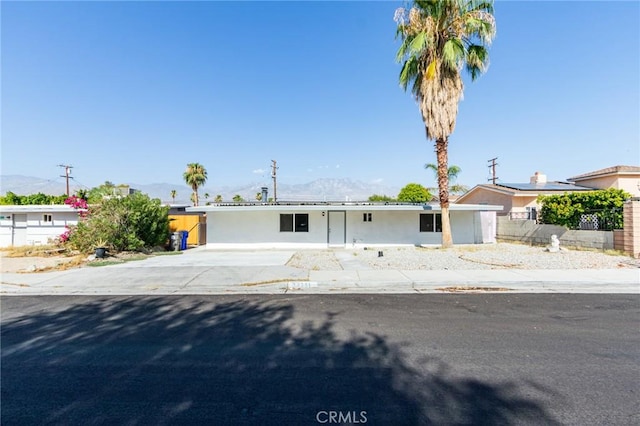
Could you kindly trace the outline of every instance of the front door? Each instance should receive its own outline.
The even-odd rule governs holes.
[[[328,211],[328,246],[340,246],[344,247],[346,242],[346,211]]]
[[[13,228],[12,245],[17,247],[18,246],[23,246],[27,244],[27,214],[13,214]]]

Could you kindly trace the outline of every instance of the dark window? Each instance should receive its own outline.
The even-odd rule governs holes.
[[[54,221],[52,219],[52,215],[48,214],[44,214],[43,217],[43,221],[46,222],[50,222]]]
[[[309,215],[307,214],[295,214],[295,232],[308,232],[309,230]]]
[[[363,221],[366,222],[371,222],[372,220],[372,213],[363,213]]]
[[[280,217],[280,232],[293,232],[293,214],[281,214]]]
[[[309,214],[280,214],[280,232],[309,232]]]
[[[420,214],[420,232],[442,232],[442,219],[440,214],[426,213],[428,214]]]

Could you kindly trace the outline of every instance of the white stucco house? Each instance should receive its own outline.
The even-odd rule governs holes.
[[[0,205],[0,247],[47,244],[49,240],[57,237],[65,232],[65,226],[76,225],[79,219],[79,211],[67,205]]]
[[[390,204],[368,203],[284,203],[280,202],[276,204],[219,204],[187,208],[187,211],[206,213],[207,242],[206,247],[211,249],[248,248],[311,248],[418,245],[441,245],[441,212],[438,204]],[[503,206],[450,204],[451,227],[454,244],[495,243],[496,229],[496,211],[501,210]]]

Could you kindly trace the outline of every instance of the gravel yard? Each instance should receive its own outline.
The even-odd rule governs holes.
[[[624,268],[640,268],[640,260],[627,256],[609,254],[597,251],[588,251],[564,249],[558,253],[547,252],[543,247],[504,243],[487,245],[462,245],[450,249],[410,247],[355,249],[302,250],[295,253],[286,265],[303,269],[318,270],[367,269],[425,270],[516,269],[601,269]],[[383,251],[383,257],[378,256],[379,251]]]

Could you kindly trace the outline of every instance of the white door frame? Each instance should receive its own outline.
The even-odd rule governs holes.
[[[327,216],[327,245],[331,247],[335,247],[339,246],[343,247],[346,246],[346,232],[347,234],[346,210],[336,210],[332,211],[328,211]],[[340,226],[342,229],[342,238],[338,235],[335,234],[340,232]],[[331,232],[332,222],[335,228],[333,235],[332,239],[332,230]],[[343,218],[341,218],[336,214],[341,214]],[[334,215],[333,220],[332,219],[332,214]]]
[[[12,246],[21,246],[27,244],[27,240],[28,214],[15,214],[15,212],[12,216]]]

